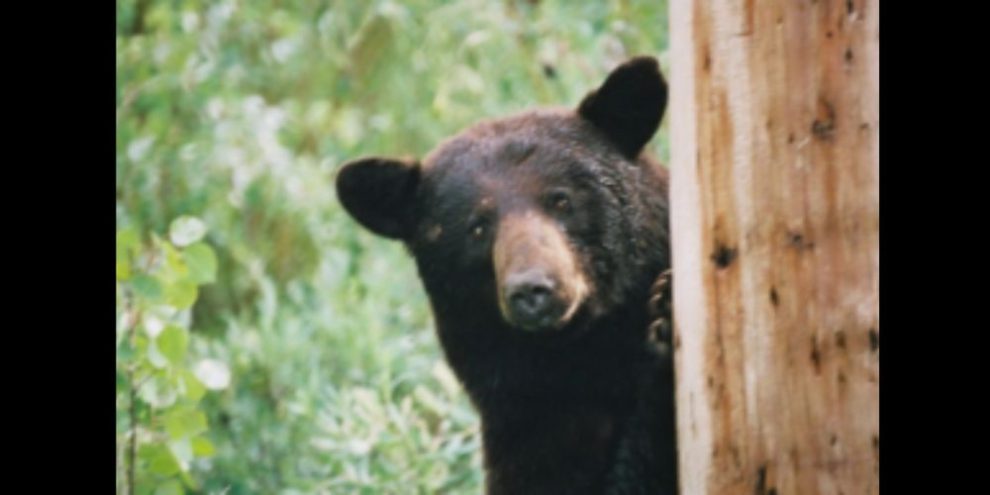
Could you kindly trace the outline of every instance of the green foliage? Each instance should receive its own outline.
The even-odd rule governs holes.
[[[195,490],[198,486],[190,474],[193,460],[214,455],[215,451],[209,439],[204,436],[208,431],[206,415],[201,406],[201,400],[210,381],[197,376],[192,367],[196,361],[196,370],[206,363],[226,369],[226,365],[190,355],[189,307],[195,302],[198,285],[215,278],[216,264],[202,261],[216,259],[211,247],[201,242],[187,246],[203,237],[206,228],[199,219],[187,217],[175,223],[170,237],[176,244],[152,235],[148,244],[143,244],[135,230],[125,229],[117,232],[117,331],[118,491],[133,483],[136,493],[182,493],[182,485]],[[191,267],[186,260],[197,260]]]
[[[129,434],[138,432],[138,493],[479,493],[481,482],[478,419],[439,354],[426,301],[412,264],[400,245],[370,236],[345,215],[334,196],[331,177],[343,161],[369,154],[422,156],[441,139],[479,119],[508,114],[535,105],[575,105],[616,64],[630,54],[659,53],[666,44],[665,2],[612,0],[602,2],[453,0],[366,1],[122,0],[117,3],[117,330],[118,486],[123,486]],[[136,386],[137,418],[131,425],[129,393]],[[667,153],[665,132],[654,147],[662,158]]]

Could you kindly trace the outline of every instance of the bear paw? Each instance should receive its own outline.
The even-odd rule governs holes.
[[[662,272],[651,287],[647,310],[649,319],[648,339],[653,342],[662,350],[668,352],[672,343],[673,328],[672,321],[672,283],[671,285],[672,275],[670,268]]]

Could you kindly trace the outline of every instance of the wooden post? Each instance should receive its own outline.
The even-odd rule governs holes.
[[[681,491],[685,495],[752,495],[875,494],[879,492],[879,41],[878,0],[671,0],[671,144],[675,334]]]

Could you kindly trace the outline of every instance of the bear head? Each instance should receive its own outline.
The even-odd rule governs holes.
[[[639,305],[655,275],[668,266],[666,172],[641,152],[659,126],[667,102],[667,87],[654,58],[635,57],[614,70],[600,87],[587,95],[576,110],[560,109],[535,110],[507,118],[481,122],[440,144],[421,161],[376,157],[358,159],[341,167],[336,180],[337,194],[344,207],[360,224],[377,234],[404,242],[414,256],[439,326],[484,326],[499,332],[550,339],[582,334],[592,323],[634,301]]]

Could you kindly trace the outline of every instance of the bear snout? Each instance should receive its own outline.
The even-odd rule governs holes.
[[[499,306],[506,322],[515,327],[530,331],[538,331],[560,329],[569,322],[588,294],[588,286],[575,254],[561,229],[543,215],[525,214],[509,216],[500,223],[493,249],[493,253],[499,296]]]
[[[555,290],[559,284],[545,272],[538,270],[530,270],[520,273],[513,273],[506,278],[504,293],[507,300],[508,319],[520,327],[527,330],[536,330],[554,327],[560,320],[568,306],[560,293]]]

